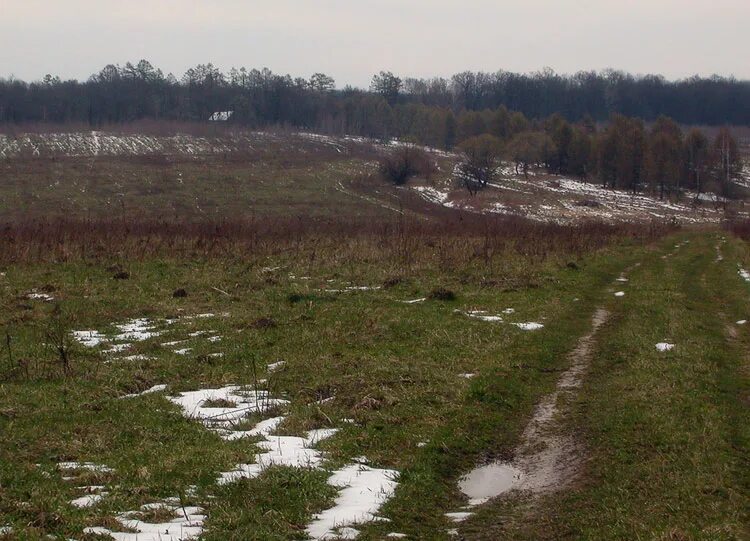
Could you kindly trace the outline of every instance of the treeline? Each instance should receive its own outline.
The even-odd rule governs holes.
[[[487,111],[505,107],[533,120],[557,113],[572,122],[588,117],[603,122],[615,113],[650,121],[664,114],[683,124],[750,125],[750,82],[718,77],[668,81],[659,76],[638,77],[618,71],[582,72],[567,77],[548,70],[530,74],[465,72],[449,78],[402,79],[387,71],[376,74],[369,89],[336,88],[333,78],[319,72],[308,79],[261,70],[240,68],[223,73],[210,63],[191,68],[179,79],[143,61],[123,66],[108,65],[85,81],[65,80],[48,75],[41,81],[29,83],[13,79],[0,79],[0,123],[49,122],[54,123],[83,122],[94,126],[148,119],[164,119],[184,121],[206,121],[215,111],[234,111],[231,122],[256,128],[280,125],[331,133],[346,133],[377,137],[404,136],[407,132],[438,131],[436,124],[446,124],[447,114],[460,115],[462,111]],[[442,142],[441,147],[452,141],[443,133]]]
[[[456,129],[457,145],[463,156],[457,172],[471,194],[483,188],[493,179],[501,159],[515,164],[516,172],[528,176],[530,170],[541,168],[550,173],[572,176],[598,182],[604,186],[633,192],[648,191],[663,197],[672,193],[690,190],[699,193],[713,191],[726,198],[733,198],[735,182],[740,178],[743,166],[737,142],[728,128],[721,128],[712,140],[701,129],[694,128],[685,133],[674,120],[662,115],[648,128],[642,120],[615,114],[602,130],[591,120],[570,123],[561,114],[554,114],[542,121],[529,122],[521,113],[512,113],[502,107],[495,111],[465,112],[459,116]],[[396,183],[405,183],[409,176],[424,175],[423,158],[415,147],[406,147],[385,160],[381,167],[382,174]]]

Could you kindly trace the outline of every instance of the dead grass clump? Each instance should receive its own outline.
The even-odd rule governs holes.
[[[397,277],[391,277],[386,279],[383,283],[383,287],[384,289],[388,289],[396,286],[400,284],[404,281],[401,277],[395,276]]]
[[[601,207],[602,205],[599,201],[591,199],[585,199],[583,200],[579,200],[574,202],[574,205],[580,207],[587,207],[594,208]]]
[[[250,327],[256,329],[269,329],[274,328],[278,326],[276,322],[273,318],[267,317],[263,317],[258,319],[257,319],[250,324]]]
[[[428,294],[428,298],[433,300],[446,301],[452,301],[456,299],[456,296],[454,292],[443,287],[437,287]]]

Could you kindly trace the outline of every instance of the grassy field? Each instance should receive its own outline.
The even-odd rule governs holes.
[[[488,257],[476,256],[482,238],[472,245],[414,241],[408,260],[397,250],[378,249],[372,239],[322,246],[320,242],[257,257],[96,258],[55,263],[6,263],[2,269],[3,323],[6,335],[0,396],[0,524],[11,527],[10,538],[96,538],[85,527],[110,526],[117,514],[171,498],[205,509],[205,539],[306,539],[305,525],[335,501],[337,491],[326,483],[329,473],[363,456],[370,466],[398,471],[398,487],[378,513],[389,520],[359,525],[360,539],[380,539],[393,532],[424,539],[449,538],[453,523],[445,516],[465,501],[455,482],[476,463],[510,455],[536,402],[550,390],[596,306],[608,306],[614,317],[602,332],[588,381],[576,402],[575,429],[585,441],[590,458],[574,489],[535,506],[516,496],[488,504],[458,528],[465,538],[740,539],[747,533],[747,374],[743,329],[731,323],[742,318],[748,292],[735,267],[750,260],[744,242],[732,239],[721,245],[725,260],[715,263],[716,232],[677,235],[654,244],[620,238],[597,250],[522,254],[507,246]],[[183,413],[167,396],[231,384],[248,385],[289,401],[277,433],[291,436],[326,427],[339,431],[317,445],[323,456],[321,467],[307,469],[271,468],[257,478],[217,486],[217,475],[254,460],[259,438],[226,441]],[[128,350],[105,354],[106,346],[88,347],[71,339],[71,331],[95,330],[112,335],[116,324],[147,317],[159,335],[135,342]],[[92,507],[78,508],[68,503],[82,495],[79,486],[105,486],[107,495]],[[639,261],[622,299],[612,296],[614,278]],[[64,472],[57,464],[74,461],[106,465],[107,471]],[[473,309],[503,315],[504,322],[485,321],[465,315]],[[439,287],[452,291],[453,301],[440,296],[411,304],[401,302],[427,297]],[[672,352],[658,353],[653,344],[665,340],[678,344]],[[162,383],[166,391],[123,399]],[[540,330],[524,331],[513,323],[542,322]],[[246,426],[278,412],[264,412],[244,421]],[[185,289],[187,297],[173,297],[175,289]]]
[[[0,539],[109,539],[179,539],[196,533],[209,540],[342,538],[377,539],[747,539],[750,510],[747,331],[749,284],[739,271],[750,268],[749,229],[679,229],[662,225],[552,225],[446,209],[371,177],[378,148],[351,140],[345,147],[324,138],[285,136],[231,152],[80,157],[62,155],[18,156],[1,161],[0,210],[4,218],[0,255]],[[598,308],[611,314],[593,338],[582,386],[562,398],[554,430],[575,436],[577,466],[562,490],[537,495],[517,491],[470,509],[457,482],[476,465],[515,460],[536,405],[554,391]],[[358,521],[343,520],[345,503],[358,508]],[[446,513],[470,513],[458,523]],[[451,170],[446,157],[438,176]],[[675,348],[658,352],[661,341]]]

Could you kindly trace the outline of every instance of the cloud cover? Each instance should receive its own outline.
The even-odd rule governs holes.
[[[366,87],[373,73],[385,68],[405,76],[446,76],[465,69],[491,71],[500,69],[527,72],[549,67],[563,73],[611,67],[638,73],[661,73],[671,78],[718,73],[750,79],[750,64],[746,59],[747,39],[744,27],[750,19],[750,3],[745,0],[680,1],[670,0],[593,1],[589,0],[461,0],[306,0],[0,0],[0,75],[35,80],[47,73],[83,79],[107,64],[148,59],[156,66],[179,77],[190,66],[211,61],[225,71],[233,66],[268,67],[275,71],[304,77],[321,70],[335,77],[339,86],[349,83]]]

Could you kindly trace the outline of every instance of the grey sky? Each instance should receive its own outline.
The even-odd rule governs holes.
[[[637,73],[661,73],[670,78],[718,73],[750,79],[750,32],[750,0],[576,0],[408,0],[213,0],[0,0],[0,76],[35,80],[47,73],[84,79],[108,63],[123,63],[144,58],[179,77],[191,65],[210,62],[227,71],[231,66],[268,67],[276,72],[307,76],[319,70],[335,77],[338,87],[348,83],[365,87],[374,73],[384,68],[403,76],[449,75],[465,69],[491,71],[500,69],[528,72],[548,66],[561,73],[610,67]]]

